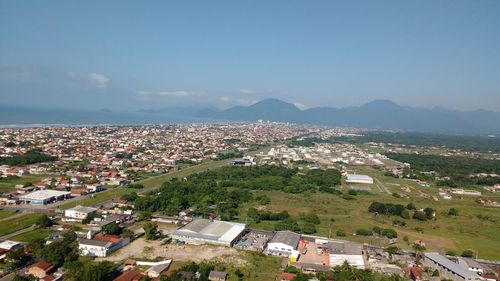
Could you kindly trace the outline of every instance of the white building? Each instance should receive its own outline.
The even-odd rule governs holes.
[[[65,199],[69,198],[71,193],[66,191],[48,190],[41,190],[30,193],[19,196],[19,200],[25,203],[27,203],[35,205],[42,205],[49,204],[55,201],[65,200]]]
[[[297,248],[299,244],[301,235],[290,231],[278,231],[269,242],[265,251],[267,255],[290,257]]]
[[[7,240],[0,242],[0,249],[7,250],[12,250],[16,249],[24,247],[23,246],[20,242],[8,240]]]
[[[368,184],[372,184],[374,183],[373,178],[367,175],[353,174],[347,174],[347,178],[346,182],[349,183],[357,183]]]
[[[234,242],[241,238],[246,228],[246,224],[206,219],[194,219],[193,221],[180,228],[172,233],[172,238],[190,244],[215,244],[228,246],[232,246]]]
[[[361,244],[346,242],[329,242],[321,246],[328,251],[329,255],[329,263],[330,267],[334,267],[343,265],[345,261],[351,266],[360,269],[365,269],[365,262],[363,256],[362,246]]]
[[[470,271],[474,272],[478,274],[482,274],[484,273],[484,269],[476,260],[469,258],[460,257],[458,260],[459,265],[460,265],[466,268]]]
[[[104,257],[128,244],[131,241],[128,239],[121,238],[117,236],[107,235],[97,236],[92,239],[91,240],[88,234],[88,237],[83,239],[78,242],[78,247],[81,254],[84,255],[89,256]]]
[[[97,209],[96,208],[80,206],[81,205],[65,210],[65,216],[64,220],[67,221],[76,220],[80,221],[86,218],[90,214],[97,211]]]

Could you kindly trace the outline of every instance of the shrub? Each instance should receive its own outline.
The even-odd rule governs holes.
[[[346,233],[342,230],[337,230],[336,232],[336,236],[343,237],[347,236],[346,235]]]
[[[453,216],[458,216],[458,210],[455,208],[450,208],[448,211],[448,215]]]
[[[371,230],[363,229],[357,229],[355,233],[356,233],[356,235],[366,236],[370,236],[374,234],[373,233]]]
[[[464,257],[473,258],[474,254],[475,253],[471,250],[466,250],[462,252],[461,256]]]

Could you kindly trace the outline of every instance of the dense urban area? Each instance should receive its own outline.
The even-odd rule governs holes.
[[[435,135],[302,125],[261,121],[254,123],[129,126],[99,126],[0,128],[0,280],[76,280],[80,281],[114,280],[118,281],[169,280],[321,280],[388,280],[451,280],[455,281],[500,280],[500,141],[495,137],[472,137]]]

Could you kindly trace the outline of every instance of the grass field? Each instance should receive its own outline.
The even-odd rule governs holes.
[[[15,211],[7,210],[0,210],[0,219],[4,219],[15,214],[16,213]]]
[[[36,222],[40,215],[41,214],[27,214],[22,216],[11,219],[3,220],[5,221],[0,222],[0,236],[1,236],[12,233],[19,230],[32,226]]]
[[[377,177],[391,192],[403,192],[396,184],[403,184],[413,187],[408,198],[397,198],[378,188],[375,184],[371,186],[374,194],[366,195],[358,195],[355,200],[346,200],[336,195],[321,193],[291,194],[275,191],[256,191],[255,194],[265,194],[271,199],[271,203],[264,208],[271,211],[288,211],[292,217],[297,217],[302,213],[313,211],[317,213],[321,220],[321,224],[317,226],[317,235],[368,243],[384,246],[388,241],[372,237],[365,237],[352,235],[359,228],[370,229],[374,226],[397,229],[399,236],[398,246],[404,248],[411,248],[402,238],[407,235],[410,242],[419,239],[427,243],[427,250],[436,250],[443,253],[449,250],[455,250],[459,253],[464,250],[470,249],[478,253],[479,257],[489,259],[500,259],[500,254],[497,250],[500,243],[500,208],[486,207],[477,204],[474,197],[465,197],[461,199],[443,200],[435,201],[431,196],[437,193],[437,188],[423,188],[410,181],[385,177],[378,171],[375,171],[363,171]],[[368,211],[368,206],[374,201],[396,203],[406,205],[412,201],[418,208],[432,207],[437,210],[437,220],[421,222],[413,219],[406,219],[407,227],[397,227],[392,225],[393,220],[398,217],[384,216],[376,216]],[[272,230],[276,222],[264,221],[257,224],[246,217],[247,208],[255,205],[255,201],[241,205],[239,221],[248,223],[250,227]],[[459,213],[457,217],[447,215],[447,211],[452,207],[458,209]],[[345,237],[335,237],[336,230],[342,230],[348,235]],[[490,193],[483,196],[499,201],[500,196]],[[423,233],[416,231],[417,227],[423,228]],[[343,189],[350,188],[344,184]],[[422,193],[429,197],[422,197]]]
[[[46,178],[52,177],[54,175],[38,175],[30,174],[18,178],[0,179],[0,193],[4,192],[8,192],[14,190],[15,185],[22,184],[32,183],[36,183]]]
[[[37,229],[10,238],[12,240],[20,242],[24,242],[28,243],[34,239],[42,238],[43,239],[48,237],[52,232],[51,230],[45,229]]]

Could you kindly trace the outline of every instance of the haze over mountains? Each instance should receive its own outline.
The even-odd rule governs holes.
[[[223,110],[193,107],[179,108],[166,108],[154,110],[142,110],[131,112],[112,112],[108,110],[93,111],[57,109],[36,109],[25,107],[16,107],[0,106],[0,124],[153,124],[203,122],[252,121],[260,120],[346,127],[351,127],[436,133],[478,135],[500,135],[500,113],[483,110],[479,110],[467,112],[450,110],[438,107],[432,108],[418,108],[398,105],[388,100],[376,100],[358,107],[346,107],[342,108],[326,107],[319,107],[302,110],[293,104],[277,99],[266,99],[249,106],[236,106]]]

